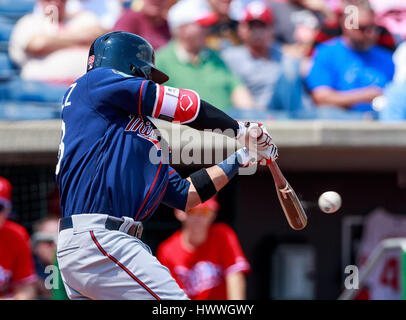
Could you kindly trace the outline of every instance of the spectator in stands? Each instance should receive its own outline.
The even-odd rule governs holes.
[[[319,44],[340,36],[343,34],[342,25],[341,21],[348,17],[350,22],[354,20],[349,16],[352,11],[347,9],[347,15],[346,12],[346,8],[350,8],[350,6],[369,5],[369,0],[337,0],[338,3],[334,10],[336,16],[324,21],[321,25],[320,29],[317,33],[314,43],[314,48]],[[396,41],[394,37],[382,23],[376,27],[378,35],[378,38],[376,42],[377,45],[390,50],[393,51],[396,49]],[[380,20],[375,19],[379,24]]]
[[[138,12],[131,8],[128,8],[119,19],[114,27],[114,31],[125,31],[137,34],[149,41],[155,50],[165,45],[169,41],[171,37],[167,21],[167,14],[171,0],[144,0],[143,5]]]
[[[232,74],[218,54],[214,51],[205,47],[205,31],[202,25],[206,22],[207,12],[202,12],[199,8],[194,5],[193,1],[180,1],[169,9],[168,22],[174,38],[168,45],[157,52],[157,65],[160,70],[170,75],[170,79],[166,84],[170,86],[195,90],[200,94],[201,98],[219,107],[224,111],[230,110],[232,106],[241,109],[248,109],[252,107],[254,103],[248,90],[237,77]]]
[[[316,29],[323,21],[328,20],[335,16],[334,14],[323,0],[291,0],[285,1],[267,0],[275,14],[275,36],[277,40],[290,45],[295,44],[298,42],[304,42],[304,37],[308,43],[307,38],[312,35],[312,29]]]
[[[241,44],[241,41],[238,36],[238,20],[231,16],[230,13],[231,5],[233,0],[200,0],[204,8],[212,12],[209,25],[207,27],[206,44],[212,49],[218,51],[222,50],[228,47]]]
[[[186,213],[175,209],[175,217],[182,222],[182,229],[178,231],[160,245],[157,251],[157,257],[163,265],[167,266],[173,276],[190,299],[197,300],[242,300],[246,298],[246,281],[245,276],[250,270],[250,266],[244,255],[235,232],[227,225],[223,223],[213,223],[220,207],[215,197],[203,203]]]
[[[282,54],[280,45],[273,41],[273,27],[274,17],[271,9],[261,1],[250,2],[246,7],[244,14],[239,24],[239,34],[245,45],[234,47],[230,47],[222,51],[222,56],[231,70],[237,74],[244,82],[247,86],[255,102],[256,109],[263,111],[267,109],[288,110],[293,110],[301,107],[301,80],[299,72],[299,62],[286,57]]]
[[[382,26],[386,28],[397,38],[397,42],[404,40],[406,40],[406,2],[397,0],[370,0],[371,4],[375,11],[377,15],[377,23]]]
[[[344,19],[342,22],[343,36],[332,40],[319,46],[314,56],[314,64],[307,80],[307,84],[312,94],[313,99],[318,106],[334,106],[344,109],[364,113],[373,111],[371,102],[376,98],[382,95],[382,89],[392,80],[394,73],[394,66],[391,52],[376,45],[378,34],[375,22],[375,14],[367,2],[358,5],[358,13],[359,23],[358,28],[346,28]]]
[[[0,299],[22,300],[35,299],[36,295],[35,287],[36,279],[28,233],[22,226],[14,222],[7,220],[11,211],[12,206],[11,201],[12,187],[10,183],[7,179],[0,177]]]
[[[66,0],[38,0],[43,11],[26,15],[17,22],[11,37],[9,47],[10,56],[17,65],[21,67],[21,78],[29,80],[35,80],[55,84],[61,84],[68,85],[85,73],[89,46],[102,31],[96,16],[89,12],[82,11],[72,15],[66,14]]]
[[[37,222],[34,226],[33,230],[34,232],[31,238],[32,242],[36,274],[40,280],[37,287],[39,295],[42,299],[52,299],[52,292],[50,288],[46,288],[45,284],[47,278],[51,275],[49,269],[47,272],[46,268],[55,264],[56,247],[58,232],[58,219],[54,217],[48,217],[50,218],[45,218]]]
[[[68,0],[66,9],[69,14],[76,14],[81,11],[88,11],[93,13],[97,16],[100,25],[103,29],[102,33],[108,32],[112,30],[115,24],[121,15],[123,10],[123,4],[121,0]]]

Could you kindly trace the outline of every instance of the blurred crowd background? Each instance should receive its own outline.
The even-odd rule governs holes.
[[[400,122],[406,120],[406,28],[406,2],[401,0],[148,0],[0,0],[0,120],[47,120],[60,118],[62,96],[71,83],[85,73],[89,47],[96,37],[108,31],[126,31],[136,33],[149,41],[156,51],[156,66],[170,76],[169,86],[196,90],[202,98],[238,119],[273,120],[331,120],[377,122]],[[52,273],[47,267],[55,265],[57,222],[60,216],[58,194],[55,188],[53,166],[33,164],[26,166],[1,164],[0,176],[9,177],[13,185],[13,211],[11,207],[11,190],[0,190],[0,260],[20,259],[13,281],[20,285],[19,298],[66,299],[62,284],[55,290],[46,289],[46,284],[61,277],[49,278]],[[286,294],[265,291],[263,260],[253,263],[252,289],[249,298],[263,297],[311,299],[317,297],[336,297],[342,283],[332,276],[329,268],[319,268],[318,288],[313,284],[316,265],[313,248],[287,244],[275,254],[281,263],[273,267],[280,273],[268,282],[286,281]],[[379,240],[386,238],[389,233],[405,236],[404,217],[400,215],[395,218],[385,211],[372,213],[371,224],[382,232]],[[173,223],[173,211],[164,211],[162,220],[155,223],[156,234],[146,234],[146,239],[155,241],[153,248],[180,225]],[[381,187],[388,191],[384,196],[379,193],[352,202],[372,204],[365,209],[371,211],[379,198],[397,192],[391,175]],[[376,283],[393,286],[395,294],[383,293],[380,297],[399,298],[399,277],[377,277]],[[239,211],[234,201],[236,186],[232,186],[219,197],[230,205],[219,214]],[[302,175],[295,181],[305,192],[310,178],[318,186],[326,184],[325,175]],[[328,241],[319,245],[334,256],[326,255],[318,259],[323,266],[337,264],[338,254],[333,252]],[[352,189],[372,188],[375,180],[368,180],[360,173]],[[304,281],[297,281],[305,294],[290,291],[293,273]],[[320,224],[308,232],[309,238],[326,237]],[[10,281],[10,274],[0,267],[0,290]],[[378,242],[376,236],[369,246],[362,246],[366,257]],[[342,183],[342,192],[350,197],[350,189],[337,174],[334,178]],[[382,267],[392,275],[391,268],[400,267],[395,260]],[[339,288],[332,292],[323,288],[330,286],[329,280]],[[0,298],[9,297],[11,291],[0,291]],[[229,223],[235,218],[229,214],[223,219]],[[278,243],[285,234],[275,232]],[[281,229],[276,221],[270,228]],[[314,289],[318,295],[306,295]],[[12,220],[20,222],[23,226],[16,225]],[[18,254],[25,251],[25,259]],[[366,298],[375,298],[363,292]],[[249,258],[258,254],[254,251]]]
[[[96,37],[108,31],[118,30],[136,33],[147,39],[157,51],[156,64],[170,75],[169,86],[194,89],[200,93],[201,97],[238,118],[275,119],[299,119],[403,121],[406,117],[405,93],[406,69],[403,63],[406,58],[406,2],[399,0],[382,1],[376,0],[137,0],[132,1],[114,0],[4,0],[0,2],[0,118],[12,120],[51,119],[60,117],[60,99],[68,86],[85,72],[88,47]]]

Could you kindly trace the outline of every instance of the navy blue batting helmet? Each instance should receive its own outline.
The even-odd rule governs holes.
[[[169,77],[155,67],[155,54],[154,50],[148,41],[137,35],[127,32],[117,31],[104,34],[96,39],[91,46],[89,53],[87,72],[100,67],[109,67],[126,74],[142,77],[148,80],[152,80],[157,83],[161,84],[169,80]]]

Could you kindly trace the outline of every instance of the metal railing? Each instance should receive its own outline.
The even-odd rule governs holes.
[[[362,289],[368,277],[375,268],[377,264],[388,250],[400,249],[402,254],[402,299],[406,299],[406,277],[405,273],[406,265],[406,238],[392,238],[381,241],[379,244],[373,251],[360,271],[359,280],[359,284],[358,289],[345,289],[339,297],[338,300],[352,300],[358,293],[360,289]]]

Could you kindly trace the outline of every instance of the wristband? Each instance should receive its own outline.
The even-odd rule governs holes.
[[[216,165],[222,169],[228,178],[228,180],[231,180],[238,172],[238,170],[241,166],[238,160],[238,152],[236,152],[226,159],[226,160]]]
[[[191,180],[197,192],[198,193],[202,203],[208,200],[214,196],[217,192],[217,191],[211,178],[207,172],[206,169],[202,169],[196,172],[195,172],[190,175]]]
[[[239,168],[244,167],[245,167],[251,163],[251,162],[255,162],[255,159],[251,156],[250,155],[248,149],[244,147],[240,149],[225,160],[217,165],[218,166],[222,169],[227,176],[230,181],[238,172]]]

